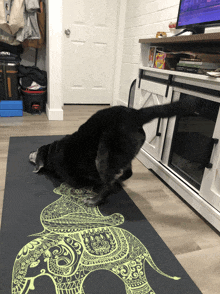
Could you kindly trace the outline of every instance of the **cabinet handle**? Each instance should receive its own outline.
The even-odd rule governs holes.
[[[160,126],[161,118],[158,118],[158,120],[156,132],[156,136],[160,137],[161,135],[161,133],[159,131]]]
[[[141,82],[142,77],[143,79],[143,74],[144,70],[141,69],[139,75],[139,81],[138,88],[140,88]]]
[[[173,75],[170,74],[168,78],[166,91],[165,96],[166,98],[168,95],[169,88],[172,83]]]
[[[216,138],[212,138],[212,142],[211,149],[212,151],[214,147],[214,145],[217,145],[219,141],[220,140]],[[210,162],[206,164],[205,167],[209,169],[211,169],[213,166],[214,165]]]

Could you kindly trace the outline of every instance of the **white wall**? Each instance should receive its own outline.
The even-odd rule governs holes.
[[[47,101],[46,112],[49,120],[63,120],[63,100],[62,77],[61,64],[62,58],[62,37],[63,33],[62,20],[62,1],[57,1],[55,6],[54,4],[54,0],[47,0],[46,3],[47,7],[46,30],[46,37],[47,41],[46,48],[46,68],[48,80],[47,97]]]
[[[179,4],[179,0],[166,0],[162,1],[158,0],[127,0],[127,4],[125,22],[125,27],[123,45],[123,53],[121,69],[120,85],[118,97],[114,95],[114,100],[113,104],[127,105],[130,85],[136,77],[138,72],[138,68],[140,49],[139,38],[155,38],[158,31],[165,31],[169,37],[171,34],[168,26],[171,21],[176,23]],[[219,27],[216,29],[206,29],[206,32],[213,32],[220,31]]]

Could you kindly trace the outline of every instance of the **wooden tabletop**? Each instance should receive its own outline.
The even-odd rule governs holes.
[[[173,37],[157,38],[143,39],[139,39],[139,43],[145,44],[149,44],[150,42],[153,46],[154,44],[156,45],[160,44],[160,45],[164,44],[175,43],[192,43],[190,42],[198,43],[196,42],[200,43],[204,42],[207,43],[209,42],[220,43],[220,33],[211,33],[207,34],[198,34],[179,36]]]

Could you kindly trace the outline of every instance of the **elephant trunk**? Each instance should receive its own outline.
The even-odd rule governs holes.
[[[24,280],[14,283],[12,283],[11,293],[14,294],[24,294],[29,292],[29,289],[33,290],[33,287],[31,287],[31,281],[27,279],[22,279]]]

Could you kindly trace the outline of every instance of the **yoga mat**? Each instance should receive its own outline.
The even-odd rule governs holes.
[[[172,294],[201,293],[194,283],[169,249],[144,216],[123,189],[118,193],[111,196],[108,203],[98,208],[87,208],[82,200],[85,195],[90,195],[91,191],[83,190],[75,190],[64,183],[52,179],[44,174],[37,174],[33,173],[34,166],[28,160],[29,153],[36,150],[40,146],[61,138],[61,136],[34,137],[11,137],[10,140],[4,200],[1,232],[0,237],[0,294],[36,293],[43,294],[100,294]]]

